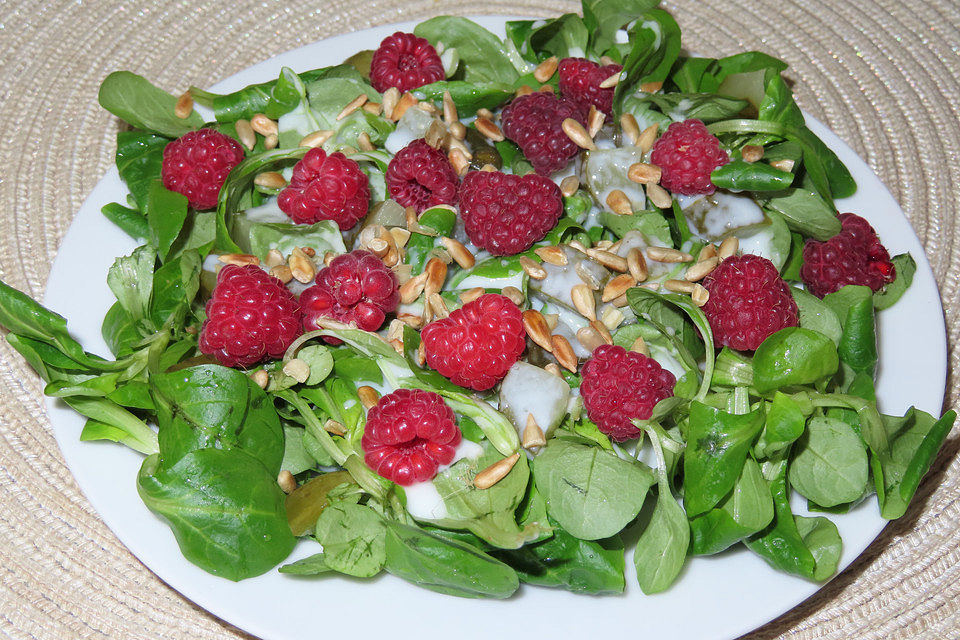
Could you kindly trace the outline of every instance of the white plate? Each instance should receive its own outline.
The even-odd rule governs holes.
[[[431,593],[388,575],[367,582],[335,576],[303,580],[273,572],[238,584],[208,574],[183,559],[170,529],[147,509],[136,494],[135,479],[142,457],[120,445],[79,442],[83,420],[60,402],[47,399],[56,439],[81,489],[116,536],[156,575],[199,605],[232,624],[266,640],[283,640],[321,636],[449,638],[490,637],[492,633],[514,630],[550,637],[618,637],[624,633],[698,640],[727,640],[748,632],[782,614],[816,592],[819,585],[775,571],[757,556],[744,550],[691,559],[676,585],[666,593],[648,598],[639,591],[628,560],[627,593],[620,597],[592,597],[527,586],[509,601],[470,600]],[[808,117],[810,126],[850,169],[859,186],[857,194],[837,206],[867,216],[893,255],[909,250],[919,267],[912,287],[898,304],[881,314],[880,351],[882,355],[877,390],[884,413],[901,413],[911,405],[938,414],[942,405],[946,372],[945,326],[937,288],[923,249],[895,200],[861,158],[822,124]],[[72,332],[91,352],[110,353],[100,335],[100,322],[114,299],[106,284],[106,273],[115,256],[128,254],[136,244],[100,214],[102,204],[124,200],[126,190],[113,168],[87,198],[63,241],[46,287],[46,304],[69,319]],[[299,71],[339,62],[356,51],[373,48],[394,30],[412,31],[412,21],[346,34],[290,51],[238,73],[212,88],[224,92],[276,78],[282,65]],[[874,539],[885,526],[873,498],[848,514],[833,517],[845,543],[840,567],[847,567]],[[505,17],[478,18],[481,25],[502,34]],[[292,557],[303,557],[318,550],[314,542],[301,542]]]

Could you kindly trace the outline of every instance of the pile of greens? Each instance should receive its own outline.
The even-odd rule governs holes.
[[[558,419],[545,446],[523,454],[507,476],[486,490],[472,484],[477,472],[522,448],[513,419],[499,410],[497,393],[472,394],[418,363],[419,332],[407,326],[400,354],[379,335],[337,326],[303,335],[280,361],[264,364],[270,382],[262,389],[249,372],[225,368],[198,353],[197,338],[213,276],[204,266],[211,255],[243,251],[263,259],[269,250],[309,246],[319,255],[345,252],[354,239],[333,224],[295,225],[245,214],[277,193],[253,183],[260,172],[287,170],[308,150],[297,143],[310,130],[333,130],[326,150],[346,149],[370,177],[374,219],[384,225],[391,209],[383,174],[392,154],[383,147],[398,124],[365,109],[336,120],[344,105],[360,93],[382,102],[368,80],[370,51],[339,65],[298,73],[285,68],[276,80],[223,95],[192,89],[192,95],[216,120],[174,116],[175,98],[128,71],[111,74],[102,85],[99,102],[133,128],[117,134],[117,169],[131,192],[127,202],[108,204],[102,213],[144,245],[113,263],[107,280],[118,301],[106,313],[102,333],[116,359],[92,356],[68,334],[66,320],[0,282],[0,320],[9,341],[46,382],[45,390],[87,418],[80,439],[116,441],[146,455],[136,482],[142,500],[171,527],[185,558],[209,572],[235,581],[256,576],[283,563],[301,536],[319,541],[315,555],[279,568],[297,576],[337,573],[366,578],[384,571],[434,591],[469,597],[509,597],[523,582],[597,595],[625,589],[624,529],[640,531],[633,562],[645,594],[670,587],[689,556],[717,553],[741,543],[778,569],[819,582],[835,574],[842,542],[828,516],[796,516],[789,505],[793,490],[806,499],[810,512],[842,513],[874,494],[884,519],[902,516],[955,420],[952,410],[940,419],[912,408],[903,417],[879,414],[873,389],[877,362],[876,312],[895,303],[909,285],[915,268],[909,254],[895,257],[898,279],[881,292],[849,285],[821,300],[793,286],[801,325],[772,334],[753,354],[715,348],[708,321],[688,296],[636,287],[626,293],[630,319],[614,330],[614,343],[629,347],[638,337],[683,368],[673,397],[659,403],[650,419],[636,422],[645,434],[628,451],[603,435],[575,402]],[[438,105],[449,90],[462,118],[506,104],[522,86],[539,87],[532,70],[550,56],[608,57],[625,67],[615,93],[611,138],[620,142],[619,115],[629,113],[643,126],[697,117],[720,139],[733,160],[712,174],[717,187],[743,192],[762,206],[775,262],[786,280],[798,281],[804,240],[829,238],[840,230],[833,199],[851,195],[857,187],[838,157],[809,130],[782,74],[786,64],[756,51],[718,59],[684,56],[676,21],[648,0],[584,0],[581,15],[508,23],[504,40],[464,18],[437,16],[414,30],[442,50],[449,78],[416,90],[418,99]],[[436,519],[410,515],[404,490],[366,468],[360,444],[366,415],[357,388],[421,388],[441,394],[455,412],[464,438],[483,447],[479,457],[459,459],[432,482],[442,506]],[[175,137],[205,126],[237,138],[235,122],[261,113],[281,122],[278,148],[267,149],[262,135],[225,182],[216,211],[196,211],[159,181],[163,147]],[[577,241],[588,247],[636,232],[696,255],[707,245],[678,202],[663,211],[650,204],[628,216],[612,215],[586,186],[565,199],[565,216],[539,246]],[[450,308],[459,306],[458,293],[481,282],[515,282],[535,309],[544,301],[513,257],[480,259],[470,270],[452,264],[443,295]],[[440,207],[424,212],[405,249],[405,262],[416,275],[456,225],[455,211]],[[485,150],[506,172],[527,173],[531,167],[515,144],[503,140]],[[298,381],[283,370],[294,356],[309,365],[309,378]],[[744,162],[739,151],[747,144],[764,146],[763,162]],[[293,473],[298,487],[287,496],[277,482],[280,471]],[[564,380],[574,396],[580,375],[566,371]],[[377,149],[356,151],[363,133]],[[329,419],[343,427],[343,434],[327,432]]]

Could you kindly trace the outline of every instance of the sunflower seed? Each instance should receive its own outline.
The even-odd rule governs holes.
[[[427,273],[422,273],[407,280],[404,284],[399,287],[399,292],[402,304],[410,304],[419,298],[424,289],[427,277]]]
[[[635,247],[628,252],[626,259],[629,273],[634,278],[636,282],[642,282],[646,280],[648,276],[648,269],[647,264],[642,252],[639,248]]]
[[[395,121],[399,121],[409,108],[419,103],[417,98],[407,91],[399,99],[391,114],[391,120]]]
[[[449,153],[448,158],[457,175],[462,176],[469,170],[470,161],[461,150],[457,148],[453,148]]]
[[[613,344],[613,339],[612,335],[604,322],[600,320],[591,321],[590,325],[601,337],[606,344]]]
[[[578,191],[580,184],[578,177],[574,175],[565,177],[561,182],[560,189],[563,196],[568,197],[573,195]]]
[[[476,119],[474,124],[476,128],[482,135],[491,140],[497,142],[503,141],[505,138],[503,133],[500,128],[489,119],[481,117]]]
[[[643,83],[640,87],[640,91],[647,93],[655,93],[661,89],[663,85],[663,81],[653,81],[651,82]]]
[[[479,489],[483,490],[491,487],[504,478],[512,469],[519,459],[521,454],[517,452],[492,464],[477,474],[474,479],[474,486]]]
[[[691,293],[691,298],[698,307],[702,307],[709,301],[709,291],[698,282]]]
[[[794,160],[790,159],[782,159],[776,161],[770,162],[771,166],[782,171],[790,172],[794,169],[795,164]]]
[[[449,310],[444,300],[440,295],[435,293],[430,296],[427,302],[431,307],[434,317],[440,319],[447,318],[450,314]]]
[[[538,310],[529,309],[522,312],[522,319],[525,331],[530,338],[539,346],[548,352],[552,352],[553,348],[550,331],[543,315]]]
[[[592,326],[588,325],[588,326],[583,327],[577,331],[577,340],[587,351],[592,352],[605,343],[601,335]]]
[[[271,134],[265,137],[264,146],[266,150],[270,150],[274,149],[278,146],[279,140],[278,135]]]
[[[365,151],[376,151],[376,146],[372,142],[371,138],[367,132],[361,132],[357,138],[357,142],[360,150]]]
[[[324,430],[334,435],[342,436],[346,435],[346,429],[343,424],[339,422],[332,419],[328,419],[323,426]]]
[[[641,149],[642,153],[647,153],[652,149],[653,145],[656,140],[659,128],[658,124],[652,124],[643,130],[640,134],[635,144]]]
[[[663,263],[683,263],[692,261],[693,257],[689,254],[672,248],[666,247],[651,246],[647,248],[647,257],[655,261]]]
[[[753,163],[762,159],[764,155],[764,147],[757,145],[744,145],[741,150],[741,156],[744,161],[748,163]]]
[[[462,292],[458,296],[462,303],[466,304],[475,300],[481,296],[485,294],[485,290],[481,287],[475,287]]]
[[[251,118],[250,123],[253,130],[263,136],[275,135],[279,135],[278,125],[275,121],[269,118],[265,115],[261,113],[257,113]]]
[[[218,260],[223,263],[240,266],[251,265],[259,265],[260,261],[258,257],[248,254],[237,254],[232,253],[228,254],[223,254],[218,256]]]
[[[638,336],[631,345],[630,350],[641,354],[649,357],[649,350],[642,336]]]
[[[630,201],[624,192],[618,189],[615,189],[610,191],[606,198],[606,203],[613,213],[620,215],[632,215],[633,211]]]
[[[193,111],[194,101],[189,89],[179,97],[175,105],[174,112],[175,116],[180,119],[185,119],[189,117]]]
[[[626,291],[635,285],[636,281],[631,274],[626,273],[617,276],[608,281],[602,292],[601,301],[605,303],[610,301],[626,293]]]
[[[703,247],[700,252],[698,256],[698,261],[702,261],[718,256],[717,247],[711,243]]]
[[[547,277],[547,273],[543,267],[535,261],[526,256],[520,256],[519,261],[520,264],[525,273],[531,278],[535,280],[542,280]]]
[[[443,115],[445,123],[449,125],[460,120],[459,119],[456,105],[448,89],[443,94]]]
[[[643,184],[655,184],[660,181],[662,173],[660,167],[647,163],[635,163],[628,168],[628,177],[631,181]]]
[[[636,145],[640,137],[640,133],[639,126],[634,116],[630,113],[623,113],[620,118],[621,130],[631,144]]]
[[[654,205],[661,209],[667,209],[672,207],[673,199],[667,191],[657,184],[648,183],[645,186],[647,196]]]
[[[466,135],[466,126],[460,121],[451,123],[448,127],[449,132],[453,138],[461,141],[465,139]]]
[[[383,94],[382,106],[383,114],[386,119],[395,121],[399,118],[393,118],[393,113],[400,99],[400,91],[395,87],[390,87]]]
[[[369,101],[362,106],[362,110],[373,115],[380,115],[382,110],[382,105],[383,104]]]
[[[588,115],[587,121],[588,125],[587,129],[589,137],[594,138],[600,131],[606,119],[606,114],[602,111],[598,110],[594,105],[591,105]]]
[[[628,269],[626,259],[609,251],[594,249],[588,249],[587,254],[597,262],[609,269],[622,273],[627,272]]]
[[[247,150],[252,150],[256,144],[256,135],[248,120],[241,119],[236,121],[235,126],[235,130],[240,141]]]
[[[544,368],[547,372],[559,378],[563,379],[563,375],[559,368],[557,364],[553,363],[549,363],[544,366]]]
[[[292,270],[285,264],[281,264],[275,266],[270,269],[270,275],[277,278],[285,284],[290,282],[293,278]]]
[[[426,278],[424,290],[428,298],[431,294],[437,293],[441,290],[446,279],[448,269],[446,263],[435,257],[429,260],[425,266],[424,271]]]
[[[669,279],[663,283],[664,288],[671,292],[688,294],[692,293],[695,287],[694,283],[683,280]]]
[[[293,378],[299,383],[305,383],[309,377],[310,373],[310,368],[307,362],[298,358],[294,358],[283,364],[282,369],[283,373]]]
[[[562,123],[562,129],[567,136],[576,144],[583,149],[592,150],[597,148],[593,140],[589,135],[586,129],[576,120],[572,118],[567,118]]]
[[[596,320],[596,301],[592,290],[585,284],[579,284],[571,288],[570,296],[574,306],[578,312],[589,320]]]
[[[379,394],[371,386],[364,385],[357,388],[357,392],[363,406],[368,410],[377,405],[379,398]]]
[[[501,293],[508,298],[518,306],[522,305],[525,299],[524,295],[520,289],[512,286],[507,286],[502,289]]]
[[[270,189],[283,189],[288,183],[280,173],[270,171],[258,174],[253,181],[255,185]]]
[[[535,253],[545,262],[557,266],[566,266],[568,263],[568,259],[565,252],[559,246],[547,246],[535,249]]]
[[[268,386],[270,379],[269,374],[263,369],[259,369],[251,375],[251,379],[261,388],[264,389]]]
[[[545,83],[556,73],[559,61],[557,56],[551,56],[539,64],[535,69],[533,75],[535,80],[540,83]]]
[[[312,282],[316,276],[316,270],[313,263],[300,248],[294,248],[291,253],[288,259],[288,265],[294,278],[299,282],[306,284]]]
[[[282,491],[286,494],[292,493],[297,487],[297,482],[292,473],[288,470],[281,470],[278,475],[277,481]]]
[[[737,253],[739,246],[739,239],[735,236],[731,236],[723,240],[718,250],[718,257],[721,262]]]
[[[684,279],[691,282],[695,282],[701,280],[714,270],[719,263],[719,259],[715,256],[698,262],[689,267],[684,274]]]
[[[321,146],[334,135],[334,131],[330,130],[319,130],[303,137],[298,144],[299,147],[306,147],[315,148]]]
[[[554,334],[551,338],[553,346],[552,352],[558,361],[560,365],[572,372],[576,373],[578,362],[577,358],[568,340],[563,335]]]
[[[365,94],[360,94],[348,103],[336,117],[335,120],[339,121],[347,117],[365,104],[368,100],[368,96]]]
[[[619,71],[604,79],[598,86],[602,89],[612,88],[617,86],[620,80],[621,72]]]
[[[522,436],[521,442],[523,447],[527,449],[544,446],[546,441],[543,431],[537,423],[533,415],[528,413],[525,427]]]

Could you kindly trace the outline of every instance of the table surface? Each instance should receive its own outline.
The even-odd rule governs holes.
[[[485,3],[444,0],[335,0],[199,2],[43,0],[0,4],[0,204],[0,280],[40,298],[58,245],[80,204],[112,162],[119,122],[95,103],[98,84],[110,71],[128,68],[174,93],[210,84],[267,57],[328,36],[380,24],[444,14],[527,14],[540,17],[578,9],[576,3],[539,0],[492,0]],[[663,5],[679,20],[686,48],[714,57],[756,48],[788,61],[798,103],[857,149],[898,199],[923,242],[941,290],[949,333],[950,369],[945,406],[957,406],[960,256],[957,229],[960,171],[960,4],[953,0],[919,2],[819,0],[805,2],[686,0]],[[56,446],[42,403],[40,380],[4,341],[0,349],[0,634],[13,638],[250,638],[247,634],[204,612],[160,581],[117,541],[79,491]],[[744,638],[928,639],[956,637],[960,624],[960,437],[953,433],[906,515],[893,523],[855,563],[805,603]]]

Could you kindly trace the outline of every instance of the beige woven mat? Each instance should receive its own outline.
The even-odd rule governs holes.
[[[331,0],[198,2],[43,1],[0,4],[0,279],[40,297],[61,237],[84,198],[112,162],[117,122],[95,104],[98,82],[113,69],[130,69],[175,92],[190,84],[207,85],[271,55],[328,36],[373,25],[446,13],[551,15],[577,6],[543,0],[494,0],[484,3],[443,0]],[[960,178],[960,4],[955,0],[873,2],[754,0],[747,2],[686,0],[667,5],[680,22],[689,49],[722,56],[752,47],[789,61],[801,106],[824,121],[863,156],[899,199],[924,243],[941,288],[950,331],[952,372],[958,363],[960,249],[956,224]],[[78,490],[55,444],[42,404],[39,380],[5,343],[0,344],[0,633],[15,638],[247,638],[244,633],[212,617],[163,584],[116,540]],[[775,638],[960,638],[960,464],[955,460],[960,441],[952,437],[907,515],[891,525],[863,557],[806,603],[748,637],[752,640]],[[957,404],[957,375],[950,376],[947,404]]]

